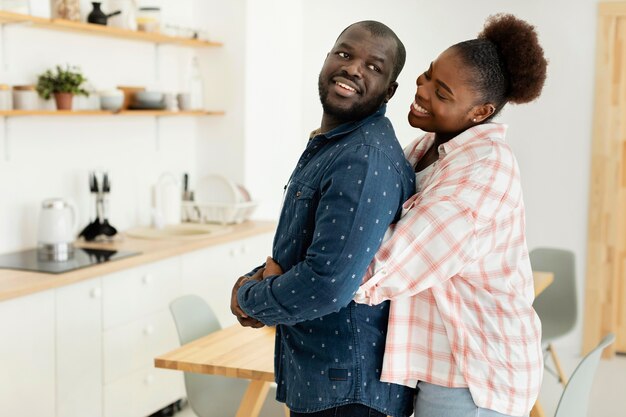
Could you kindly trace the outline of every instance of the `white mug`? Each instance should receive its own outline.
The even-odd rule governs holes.
[[[179,93],[177,96],[179,109],[183,111],[192,110],[191,95],[190,93]]]

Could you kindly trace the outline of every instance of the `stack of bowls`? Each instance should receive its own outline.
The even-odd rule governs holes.
[[[166,107],[165,96],[162,92],[150,91],[139,91],[134,93],[130,108],[134,109],[157,110],[161,110]]]

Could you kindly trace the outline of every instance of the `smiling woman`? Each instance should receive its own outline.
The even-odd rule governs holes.
[[[410,125],[428,132],[407,147],[405,152],[416,173],[417,193],[404,204],[402,219],[389,229],[390,237],[384,242],[370,266],[356,297],[358,302],[374,305],[392,299],[381,380],[418,388],[415,417],[526,416],[538,396],[542,374],[541,325],[532,305],[534,295],[532,273],[526,244],[524,207],[518,166],[510,147],[504,141],[506,126],[489,122],[508,102],[525,103],[539,97],[545,80],[547,63],[533,27],[511,15],[497,15],[487,20],[484,31],[475,39],[459,43],[447,49],[432,62],[427,71],[418,76],[416,93],[408,115]]]

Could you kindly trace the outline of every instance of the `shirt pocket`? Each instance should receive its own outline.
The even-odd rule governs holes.
[[[315,210],[315,199],[316,189],[300,182],[292,182],[287,193],[285,204],[288,204],[289,210],[286,211],[288,224],[288,234],[293,237],[302,238],[307,238],[311,236],[314,228]]]

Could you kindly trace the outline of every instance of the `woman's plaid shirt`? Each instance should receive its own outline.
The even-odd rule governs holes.
[[[518,166],[510,148],[504,141],[506,125],[491,123],[471,128],[441,146],[435,167],[425,179],[422,190],[404,203],[402,219],[390,228],[355,297],[356,302],[375,304],[392,299],[382,376],[383,381],[413,386],[420,380],[448,387],[468,387],[476,405],[509,415],[520,416],[528,414],[536,399],[542,382],[543,364],[541,344],[541,324],[532,306],[534,295],[532,274],[525,237],[524,208]],[[427,134],[406,147],[406,157],[414,165],[434,142],[434,134]]]

